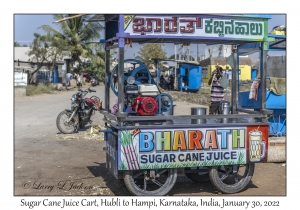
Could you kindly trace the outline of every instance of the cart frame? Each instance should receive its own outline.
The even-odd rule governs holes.
[[[200,130],[204,132],[208,129],[245,128],[248,133],[248,127],[255,130],[263,133],[263,142],[265,145],[266,154],[257,161],[263,162],[267,162],[268,128],[269,124],[266,120],[273,110],[266,110],[266,59],[269,43],[275,39],[268,36],[268,20],[272,15],[186,15],[182,14],[178,15],[153,15],[149,14],[145,15],[98,15],[97,21],[106,21],[105,32],[106,38],[99,41],[105,44],[105,49],[106,53],[105,62],[105,110],[101,110],[107,130],[105,130],[105,138],[107,142],[107,169],[118,179],[125,178],[125,184],[131,180],[134,169],[130,168],[120,169],[120,159],[121,151],[120,140],[123,131],[131,131],[135,129],[146,130],[155,129],[159,131],[172,130],[172,132],[185,129]],[[199,44],[229,44],[233,46],[232,53],[233,60],[232,77],[232,83],[231,114],[227,115],[183,115],[167,116],[163,115],[149,116],[130,116],[124,110],[124,46],[131,42],[142,44],[152,42],[150,43]],[[237,93],[238,81],[236,72],[238,68],[238,46],[244,44],[249,44],[252,43],[260,43],[261,63],[261,102],[259,111],[252,111],[241,109],[237,109]],[[115,115],[109,113],[110,107],[110,50],[118,48],[118,111]],[[202,119],[210,122],[205,124],[175,123],[183,119],[187,120],[198,119]],[[224,26],[224,24],[232,24],[233,34],[226,33],[216,26]],[[246,143],[247,157],[249,157],[249,136],[245,133]],[[224,118],[230,119],[224,123],[212,123],[211,119],[221,120]],[[259,118],[261,122],[242,121],[246,118]],[[226,192],[238,192],[246,186],[244,186],[240,189],[237,187],[236,191],[232,191],[221,188],[219,190]],[[161,168],[151,165],[150,178],[154,176],[152,171]],[[169,166],[170,172],[174,179],[174,171],[178,168]],[[134,188],[129,189],[133,194],[144,195],[152,195],[150,194],[136,193]],[[252,176],[255,166],[248,168],[248,172]],[[170,120],[172,124],[163,124],[156,125],[155,122],[168,122]],[[255,32],[254,27],[261,27],[261,33]],[[179,33],[163,31],[167,29],[166,28],[173,29]],[[165,194],[166,192],[157,191],[156,195],[161,194]],[[238,110],[249,114],[237,114]],[[149,28],[156,26],[155,30],[148,30]],[[234,165],[232,169],[234,171],[238,168]],[[133,27],[133,20],[138,24]],[[184,164],[177,169],[184,169]],[[180,26],[179,30],[173,25]],[[219,168],[216,164],[214,169]],[[159,71],[159,64],[156,69]],[[156,29],[160,33],[155,33]],[[129,121],[132,125],[127,125]],[[213,171],[209,176],[213,176]],[[248,158],[245,162],[249,163]],[[191,34],[189,30],[194,31]],[[164,25],[163,29],[162,21]]]

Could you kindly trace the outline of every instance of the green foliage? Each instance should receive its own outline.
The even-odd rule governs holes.
[[[18,42],[14,42],[14,47],[20,47],[20,44]]]
[[[61,60],[64,55],[67,53],[63,53],[62,48],[61,50],[62,43],[58,42],[55,37],[47,35],[41,35],[37,33],[34,33],[34,39],[30,48],[30,49],[27,53],[27,55],[31,56],[33,62],[41,63],[46,62],[55,64],[57,60]]]
[[[168,58],[170,59],[175,59],[175,54],[173,54],[173,55]],[[179,60],[179,54],[176,54],[176,60]]]
[[[54,36],[57,42],[62,43],[67,43],[62,46],[65,50],[71,52],[72,64],[76,61],[81,62],[80,56],[86,58],[91,52],[89,45],[89,43],[99,39],[100,37],[100,31],[104,28],[97,23],[91,22],[87,22],[85,21],[91,17],[87,16],[81,16],[57,23],[60,28],[60,32],[50,26],[46,25],[41,26],[40,28],[47,32],[49,35]],[[64,15],[58,14],[60,15],[54,15],[54,20],[61,20],[61,19],[74,16],[75,14]]]
[[[38,85],[28,85],[26,89],[26,95],[28,96],[40,94],[44,94],[45,93],[50,94],[54,92],[55,90],[55,88],[50,84],[40,84]]]
[[[100,82],[103,81],[104,81],[105,71],[105,51],[104,51],[102,46],[97,44],[98,45],[91,45],[93,44],[89,45],[90,51],[88,55],[89,58],[84,60],[75,67],[74,70],[75,73],[86,73],[92,76],[95,76]],[[115,51],[111,51],[111,57],[116,53]]]
[[[57,40],[55,36],[45,35],[41,35],[37,33],[34,33],[34,39],[31,46],[30,45],[30,49],[26,54],[32,58],[32,62],[35,62],[37,67],[36,67],[35,71],[31,72],[30,77],[31,83],[33,79],[33,74],[37,72],[42,66],[46,64],[48,65],[48,69],[54,69],[58,60],[62,60],[63,56],[67,56],[67,53],[63,51],[63,47],[62,46],[66,47],[66,43],[59,40]]]
[[[200,94],[211,94],[211,90],[207,88],[200,88]]]
[[[41,26],[40,28],[47,32],[50,36],[54,37],[55,43],[61,47],[59,48],[70,53],[69,55],[71,58],[71,65],[76,64],[74,71],[76,73],[86,73],[91,76],[95,76],[99,81],[104,81],[105,57],[105,53],[101,44],[94,41],[99,40],[100,36],[100,32],[103,28],[100,24],[93,22],[86,22],[86,20],[90,18],[90,16],[84,16],[72,18],[58,23],[60,29],[56,30],[50,26],[46,25]],[[76,14],[69,14],[67,15],[54,15],[54,20],[60,20],[64,18],[72,17]]]
[[[157,43],[147,43],[141,48],[140,49],[138,53],[140,55],[135,57],[139,58],[149,69],[152,63],[153,64],[155,65],[155,61],[151,60],[151,59],[155,58],[166,59],[166,54],[168,53],[164,51],[162,47],[164,45]]]

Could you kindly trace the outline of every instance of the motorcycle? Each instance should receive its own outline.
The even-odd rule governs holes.
[[[97,79],[93,76],[92,75],[90,82],[91,80],[91,84],[94,86],[99,85],[99,83]]]
[[[75,132],[80,128],[84,128],[87,123],[91,123],[92,122],[90,118],[95,112],[100,110],[101,106],[100,98],[96,97],[98,96],[93,96],[89,98],[85,98],[85,97],[87,93],[96,92],[95,90],[91,89],[90,90],[90,87],[85,90],[81,90],[78,92],[72,95],[71,102],[71,109],[66,109],[60,113],[57,117],[56,122],[57,127],[59,131],[65,134],[70,134]]]

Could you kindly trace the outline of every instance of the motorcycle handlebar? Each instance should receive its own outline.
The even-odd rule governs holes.
[[[81,90],[79,91],[83,93],[83,97],[84,96],[89,92],[96,92],[96,90],[92,89],[90,89],[90,86],[88,89],[84,90],[79,89]]]

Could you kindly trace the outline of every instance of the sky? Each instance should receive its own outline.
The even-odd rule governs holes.
[[[14,41],[19,43],[21,46],[25,44],[29,45],[32,41],[34,37],[33,34],[35,33],[46,34],[43,30],[37,28],[43,25],[49,25],[54,28],[58,29],[58,25],[53,23],[53,14],[14,14]],[[286,25],[286,14],[273,14],[271,19],[269,21],[269,26],[268,30],[270,33],[274,26],[282,25]],[[134,58],[134,55],[136,55],[141,45],[134,43],[132,48],[128,47],[128,44],[125,48],[125,59]],[[175,49],[173,44],[165,44],[163,47],[167,53],[167,58],[175,53]],[[190,45],[190,55],[196,58],[197,52],[196,45]],[[274,51],[267,53],[271,56],[282,55],[286,52]],[[205,54],[205,45],[199,45],[199,52],[200,56]],[[251,56],[256,57],[259,55],[257,54]]]

